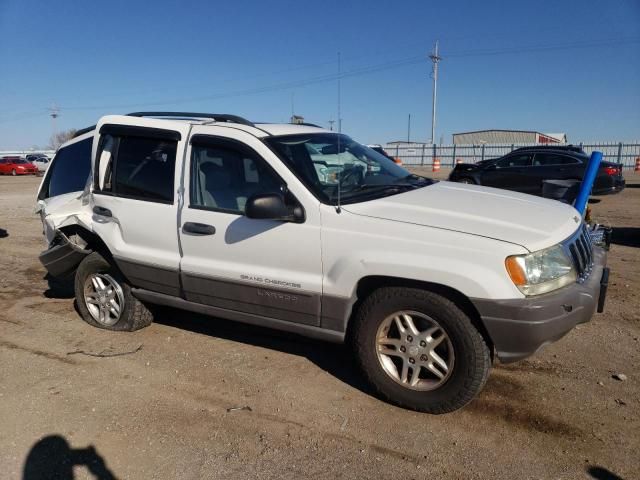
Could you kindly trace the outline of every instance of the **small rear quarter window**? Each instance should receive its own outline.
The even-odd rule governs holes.
[[[47,189],[43,189],[46,193],[43,197],[50,197],[83,190],[90,174],[91,164],[91,153],[93,137],[86,139],[62,148],[58,151],[51,166],[47,181],[48,181]]]

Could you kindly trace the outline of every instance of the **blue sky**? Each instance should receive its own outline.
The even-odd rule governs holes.
[[[449,143],[453,132],[492,128],[566,132],[570,141],[640,140],[640,2],[636,0],[604,1],[582,0],[524,2],[516,1],[331,1],[156,1],[112,0],[108,2],[68,1],[0,0],[0,149],[46,145],[53,129],[46,109],[55,102],[60,108],[58,130],[93,125],[101,115],[142,110],[176,110],[234,113],[256,121],[288,121],[292,107],[308,121],[324,125],[337,118],[337,58],[340,51],[343,131],[360,141],[380,143],[407,138],[407,115],[412,114],[412,139],[425,141],[430,137],[431,107],[431,65],[426,58],[435,40],[439,38],[441,56],[436,139]]]

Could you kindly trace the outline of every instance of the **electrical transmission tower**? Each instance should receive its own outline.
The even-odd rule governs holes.
[[[432,116],[431,139],[431,144],[435,143],[436,112],[437,90],[438,69],[438,65],[441,59],[441,58],[438,54],[438,41],[436,41],[435,46],[433,52],[429,56],[433,64],[432,76],[433,82],[432,109]]]
[[[54,103],[48,110],[49,110],[49,115],[51,116],[52,120],[52,135],[55,136],[57,132],[57,119],[59,116],[59,110],[58,106]]]

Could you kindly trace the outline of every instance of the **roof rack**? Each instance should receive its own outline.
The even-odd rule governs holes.
[[[550,144],[546,145],[537,145],[517,148],[512,151],[536,150],[558,150],[571,151],[579,153],[583,153],[584,151],[581,146],[571,145],[572,144],[566,145],[559,145]]]
[[[235,123],[250,126],[255,126],[252,122],[239,116],[227,114],[204,113],[184,112],[134,112],[127,114],[127,116],[140,117],[160,117],[183,118],[206,118],[221,122]]]
[[[76,131],[72,138],[74,138],[78,137],[95,129],[96,127],[96,125],[92,125],[92,126],[81,129]]]

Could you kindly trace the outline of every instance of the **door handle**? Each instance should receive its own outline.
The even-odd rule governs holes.
[[[98,206],[94,206],[93,209],[93,213],[100,216],[107,217],[112,217],[112,213],[109,209],[102,207]]]
[[[211,225],[193,222],[187,222],[182,226],[183,233],[188,233],[188,234],[204,236],[205,235],[212,235],[216,233],[215,227]]]

